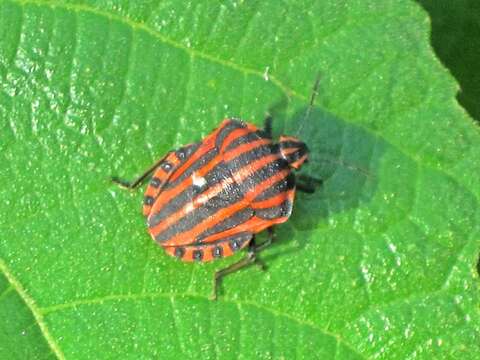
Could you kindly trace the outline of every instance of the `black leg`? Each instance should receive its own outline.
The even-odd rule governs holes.
[[[111,177],[112,183],[113,182],[124,188],[133,190],[143,183],[145,179],[147,179],[150,174],[163,162],[168,155],[168,154],[162,158],[155,163],[141,175],[133,181],[129,181],[115,177],[116,176]]]
[[[321,185],[324,182],[320,179],[319,179],[306,175],[297,175],[296,180],[296,189],[303,192],[308,193],[314,193],[317,187]]]
[[[256,257],[257,253],[263,250],[274,242],[274,235],[273,226],[267,229],[269,234],[269,238],[263,243],[259,245],[256,244],[254,236],[249,244],[246,256],[237,262],[232,264],[225,268],[215,272],[214,277],[212,300],[216,300],[219,287],[223,278],[229,274],[235,272],[252,264],[256,264],[262,270],[266,270],[266,266],[261,260]]]
[[[220,285],[222,280],[225,276],[241,269],[248,266],[256,261],[256,254],[254,248],[253,249],[249,246],[246,256],[237,262],[232,264],[225,268],[215,272],[214,277],[212,300],[216,300],[217,298],[218,289]],[[251,240],[254,241],[254,239]]]
[[[267,114],[265,119],[264,122],[264,128],[263,130],[266,136],[271,139],[273,135],[272,134],[272,123],[273,119],[271,115],[269,114]]]
[[[297,183],[296,185],[296,189],[299,191],[309,194],[313,194],[315,191],[316,190],[314,186],[309,185],[301,183]]]
[[[273,226],[267,228],[268,235],[268,239],[264,242],[262,244],[258,245],[255,248],[255,250],[258,254],[258,252],[262,251],[269,246],[275,241],[276,237]]]

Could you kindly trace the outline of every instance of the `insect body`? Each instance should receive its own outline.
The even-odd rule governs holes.
[[[296,181],[292,169],[299,169],[309,156],[307,146],[295,137],[281,136],[278,144],[272,141],[268,124],[265,130],[260,130],[253,125],[235,119],[225,119],[221,125],[201,142],[188,145],[169,153],[136,181],[130,184],[114,178],[117,183],[133,189],[153,171],[153,175],[145,193],[143,210],[151,236],[171,255],[185,261],[208,261],[232,255],[240,249],[250,246],[247,258],[218,273],[217,278],[255,261],[257,252],[272,241],[273,231],[268,242],[257,246],[254,241],[254,235],[263,230],[287,221],[291,213],[295,195]],[[300,189],[310,192],[310,187],[299,183]]]
[[[143,212],[146,217],[150,234],[168,253],[185,261],[208,261],[218,258],[229,256],[248,245],[254,234],[259,232],[270,226],[286,221],[291,214],[295,191],[295,180],[290,166],[298,167],[307,157],[305,144],[294,138],[281,139],[280,144],[273,144],[271,139],[253,125],[235,120],[227,119],[209,136],[203,142],[189,145],[167,155],[155,172],[145,195]]]
[[[253,125],[236,119],[225,119],[218,128],[200,142],[187,145],[169,153],[132,183],[115,178],[114,181],[127,188],[135,188],[154,172],[145,193],[143,211],[147,221],[148,230],[153,239],[161,245],[167,253],[184,261],[208,261],[230,256],[244,248],[249,248],[246,257],[215,274],[214,283],[214,299],[218,284],[222,277],[252,263],[263,265],[255,255],[273,242],[273,226],[287,221],[291,214],[296,189],[313,192],[312,184],[302,183],[302,178],[296,178],[292,170],[298,170],[308,159],[307,145],[293,136],[281,136],[278,143],[273,142],[271,134],[271,119],[267,118],[264,130]],[[268,240],[258,246],[254,235],[266,229],[270,232]]]
[[[253,125],[239,120],[227,119],[201,142],[188,145],[169,153],[135,181],[130,183],[114,178],[115,182],[129,188],[135,188],[153,171],[153,175],[145,192],[143,212],[147,219],[148,230],[153,239],[161,245],[167,253],[184,261],[209,261],[229,256],[248,246],[248,252],[245,258],[216,273],[214,285],[214,299],[219,280],[225,275],[254,262],[260,263],[255,255],[273,241],[273,226],[287,221],[292,211],[296,188],[310,193],[314,190],[307,184],[297,182],[291,169],[298,169],[307,161],[308,151],[306,144],[292,136],[281,136],[278,143],[272,142],[270,119],[267,119],[265,129],[259,129]],[[261,245],[255,245],[255,234],[265,229],[269,230],[269,239]]]

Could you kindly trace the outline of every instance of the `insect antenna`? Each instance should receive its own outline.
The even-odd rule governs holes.
[[[315,99],[318,94],[318,90],[320,81],[320,73],[317,73],[316,79],[314,84],[312,88],[312,93],[311,93],[309,105],[307,109],[300,125],[297,131],[298,136],[301,132],[309,116],[314,105]]]
[[[364,168],[350,163],[342,159],[336,159],[326,156],[318,156],[317,154],[311,153],[309,158],[315,162],[321,162],[328,163],[340,166],[345,168],[351,171],[361,174],[367,178],[371,178],[372,174],[368,170]],[[305,125],[308,119],[315,104],[315,100],[317,96],[320,82],[320,73],[317,73],[316,79],[314,84],[312,88],[312,92],[310,98],[309,105],[305,113],[301,123],[297,131],[297,136],[301,132]]]

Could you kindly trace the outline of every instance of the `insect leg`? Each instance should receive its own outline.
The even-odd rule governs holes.
[[[111,181],[115,183],[124,188],[133,190],[134,189],[143,183],[145,179],[147,179],[150,174],[162,163],[169,154],[169,153],[156,162],[141,175],[139,177],[132,181],[128,181],[117,177],[111,177]]]
[[[271,115],[268,113],[267,113],[264,121],[264,125],[263,132],[264,132],[266,137],[271,139],[272,137],[272,123],[273,119]]]
[[[297,175],[296,180],[296,186],[297,190],[307,193],[314,193],[316,189],[316,187],[321,185],[324,182],[320,179],[318,179],[310,176],[304,175]]]
[[[313,186],[301,183],[297,183],[296,188],[298,190],[305,193],[310,194],[314,193],[315,191],[315,187]]]
[[[216,272],[214,276],[213,292],[212,296],[212,300],[217,300],[217,295],[218,289],[223,278],[227,275],[237,271],[254,263],[258,265],[264,271],[266,268],[265,264],[256,257],[256,253],[258,252],[258,247],[255,242],[255,237],[253,237],[249,244],[246,256],[238,261],[239,262],[234,263],[227,267]]]
[[[257,253],[263,250],[269,246],[274,242],[276,238],[274,228],[272,225],[271,227],[267,228],[268,234],[268,238],[266,241],[259,245],[255,247],[255,252]]]

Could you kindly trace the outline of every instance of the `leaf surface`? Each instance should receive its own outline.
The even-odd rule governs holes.
[[[120,358],[291,359],[295,358],[384,359],[474,358],[480,351],[478,275],[476,271],[480,242],[478,201],[480,193],[479,131],[454,99],[457,86],[435,58],[428,43],[429,22],[425,13],[415,3],[391,1],[235,2],[135,1],[112,2],[14,1],[0,2],[0,194],[2,213],[0,220],[0,311],[5,319],[0,337],[0,354],[13,354],[13,358]],[[185,264],[169,257],[148,237],[140,211],[143,194],[122,190],[108,181],[111,175],[133,178],[169,150],[205,137],[226,116],[239,117],[261,126],[266,110],[274,115],[275,134],[299,135],[311,148],[311,160],[301,171],[325,180],[314,195],[298,194],[292,219],[277,229],[277,243],[260,256],[269,266],[265,274],[254,267],[225,278],[219,302],[210,302],[213,272],[239,259],[241,255],[210,264]],[[305,116],[316,74],[321,73],[321,84],[315,107]]]

